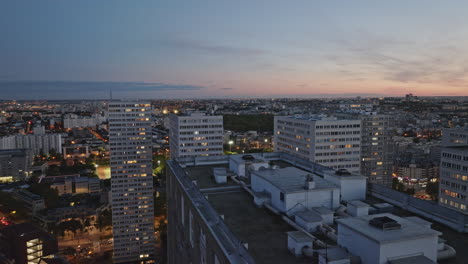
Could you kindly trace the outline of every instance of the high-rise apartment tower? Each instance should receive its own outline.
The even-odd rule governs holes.
[[[151,121],[151,104],[144,102],[113,102],[109,102],[109,130],[111,177],[111,192],[112,220],[114,240],[114,263],[154,263],[155,242],[154,233],[154,222],[152,166]]]

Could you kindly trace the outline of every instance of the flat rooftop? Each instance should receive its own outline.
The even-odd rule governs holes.
[[[227,183],[222,183],[220,184],[216,183],[213,173],[213,168],[224,168],[228,169],[228,164],[218,164],[214,165],[191,166],[184,168],[189,177],[192,181],[196,181],[196,183],[199,189],[214,188],[233,186],[238,186],[238,184],[233,181],[227,176]],[[227,175],[229,176],[229,171]]]
[[[435,236],[440,235],[441,233],[432,229],[410,220],[388,213],[382,213],[384,214],[367,215],[369,216],[342,218],[336,220],[339,225],[343,225],[352,230],[365,236],[370,239],[382,244],[383,243],[391,243],[403,240],[409,240],[422,237]],[[386,216],[396,221],[401,225],[401,229],[385,230],[369,225],[369,220],[378,217],[383,217]]]
[[[256,207],[251,196],[243,190],[235,192],[208,194],[208,201],[219,214],[224,216],[224,222],[235,235],[244,243],[248,243],[248,251],[254,259],[256,263],[287,263],[310,263],[310,259],[306,258],[297,258],[287,249],[287,232],[297,231],[284,221],[280,216],[276,215],[265,208],[260,208]]]
[[[264,207],[260,208],[255,205],[253,197],[229,176],[234,175],[229,169],[229,161],[239,161],[238,165],[250,161],[242,159],[242,155],[232,155],[220,157],[210,157],[182,158],[177,160],[180,167],[173,165],[171,160],[168,164],[176,171],[180,170],[186,173],[177,172],[182,178],[183,185],[189,189],[190,181],[196,181],[197,188],[191,191],[192,198],[198,209],[207,218],[219,219],[218,214],[224,218],[219,227],[225,226],[232,233],[234,237],[227,237],[224,232],[213,231],[223,245],[228,246],[239,241],[248,245],[247,252],[256,263],[311,263],[311,259],[306,257],[297,257],[290,252],[287,245],[288,241],[287,233],[297,230],[278,215]],[[315,175],[314,180],[319,188],[339,188],[333,184],[327,182],[318,176],[320,172],[327,172],[331,170],[320,165],[305,161],[285,153],[257,153],[252,155],[254,159],[280,168],[273,170],[268,169],[259,171],[263,176],[291,191],[298,190],[304,191],[304,183],[308,174]],[[213,173],[214,168],[228,168],[228,177],[226,183],[216,184]],[[322,214],[334,213],[329,210],[320,208],[314,209],[314,216],[318,218]],[[318,234],[313,234],[318,238],[332,245],[337,244]],[[242,178],[239,179],[249,186],[249,180]],[[208,211],[213,210],[213,214]]]
[[[268,169],[251,172],[254,174],[269,182],[276,187],[285,193],[304,192],[304,184],[306,180],[308,175],[311,175],[316,185],[314,189],[308,191],[313,191],[317,189],[326,189],[339,188],[336,186],[328,182],[316,175],[310,172],[294,167],[285,167],[287,168],[273,169]]]

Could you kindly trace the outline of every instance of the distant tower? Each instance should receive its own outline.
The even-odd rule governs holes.
[[[109,90],[110,96],[110,100],[112,101],[113,100],[112,89]]]

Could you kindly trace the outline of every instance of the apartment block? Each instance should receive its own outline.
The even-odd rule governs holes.
[[[388,186],[391,185],[392,179],[392,172],[394,161],[394,146],[393,139],[395,127],[395,118],[389,115],[373,113],[366,113],[359,116],[362,121],[361,163],[361,175],[368,177],[369,182]]]
[[[154,231],[154,224],[152,162],[151,121],[151,104],[146,102],[131,102],[118,101],[109,103],[109,130],[111,177],[111,197],[112,219],[114,242],[114,263],[154,263],[155,242]]]
[[[181,115],[171,114],[169,118],[170,136],[170,144],[171,158],[184,157],[209,156],[223,155],[223,116],[217,116],[207,115],[204,113],[195,112],[185,115]]]
[[[31,149],[33,155],[37,155],[41,153],[47,154],[53,149],[58,153],[62,153],[62,134],[52,133],[54,134],[32,135],[13,135],[0,138],[0,149]]]
[[[359,173],[361,164],[361,120],[355,119],[340,119],[336,117],[312,116],[301,116],[276,116],[274,126],[274,150],[280,152],[285,152],[316,163],[335,169],[345,169],[354,173]]]
[[[468,214],[467,206],[468,206],[468,153],[468,128],[445,129],[443,132],[442,146],[441,153],[440,176],[439,189],[439,204],[463,213]]]

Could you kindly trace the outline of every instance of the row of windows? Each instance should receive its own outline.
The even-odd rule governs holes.
[[[222,119],[182,119],[178,121],[180,122],[178,123],[223,123]]]
[[[181,149],[180,151],[184,153],[195,152],[200,152],[217,151],[223,151],[223,148],[196,148],[194,149]]]
[[[317,143],[328,142],[342,142],[355,141],[359,141],[362,139],[358,137],[359,138],[329,138],[317,139],[316,141]]]
[[[197,137],[182,137],[178,139],[181,141],[193,141],[210,140],[221,140],[224,138],[221,136],[211,136],[206,137],[204,136],[201,136]]]
[[[463,165],[448,162],[442,161],[441,164],[442,167],[447,168],[458,170],[462,170],[463,171],[468,172],[468,166],[461,166]]]
[[[219,134],[223,134],[223,131],[221,130],[215,131],[212,130],[208,131],[191,131],[179,132],[180,135],[197,135],[202,134],[202,135]]]
[[[451,159],[458,160],[468,161],[468,156],[464,156],[456,154],[443,152],[442,155],[442,157]]]
[[[180,144],[180,147],[185,147],[202,146],[221,146],[224,144],[221,142],[201,142],[199,143],[184,143]]]
[[[287,121],[281,120],[277,120],[278,124],[281,124],[289,126],[299,127],[303,128],[310,129],[310,124],[308,124],[297,122]]]
[[[316,126],[316,129],[335,129],[352,128],[359,128],[362,126],[359,124],[348,124],[346,125],[320,125]]]
[[[455,198],[463,200],[466,200],[466,195],[461,194],[457,192],[452,191],[445,189],[441,189],[441,192],[446,195]]]
[[[444,198],[441,198],[439,199],[440,203],[441,203],[452,206],[453,207],[463,210],[467,210],[467,205],[462,203],[455,202]]]
[[[440,176],[447,178],[453,178],[458,180],[467,181],[468,181],[468,177],[467,175],[463,175],[456,173],[452,173],[454,174],[447,172],[443,172],[441,173],[442,175]]]
[[[316,146],[315,149],[319,150],[332,149],[336,149],[353,148],[358,148],[361,146],[358,144],[346,144],[342,145],[332,145],[320,146]]]
[[[320,163],[337,162],[350,162],[354,161],[359,162],[360,160],[359,156],[354,158],[345,158],[329,159],[325,159],[317,160],[314,162]]]
[[[328,136],[333,135],[331,136],[338,135],[360,135],[361,133],[361,131],[327,131],[325,132],[316,132],[316,135],[319,136]]]
[[[327,156],[334,156],[351,155],[359,155],[360,153],[360,151],[343,151],[339,152],[319,152],[315,154],[316,157]]]
[[[208,128],[223,128],[223,125],[193,125],[191,126],[180,126],[180,129],[191,129]]]
[[[462,191],[466,191],[467,190],[467,186],[466,185],[453,182],[445,180],[441,180],[441,184],[452,188],[462,190]]]

